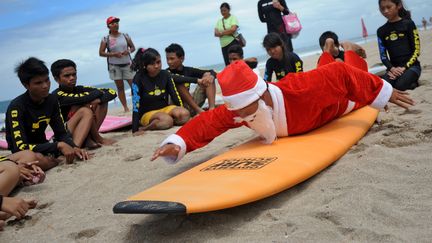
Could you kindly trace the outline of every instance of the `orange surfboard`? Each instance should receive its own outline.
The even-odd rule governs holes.
[[[342,156],[356,143],[360,140],[373,124],[379,111],[369,107],[365,107],[349,114],[307,134],[279,139],[271,145],[264,145],[255,140],[246,143],[213,158],[193,168],[144,191],[130,197],[125,201],[117,203],[113,209],[114,213],[144,213],[148,214],[163,213],[197,213],[218,210],[237,206],[265,198],[287,189],[313,176],[331,164]]]

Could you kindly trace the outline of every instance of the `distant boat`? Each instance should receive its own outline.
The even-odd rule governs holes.
[[[366,39],[368,36],[368,34],[366,26],[364,22],[363,18],[361,18],[362,30],[362,37]]]

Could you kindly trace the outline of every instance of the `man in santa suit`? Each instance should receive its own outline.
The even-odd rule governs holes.
[[[345,62],[336,62],[325,53],[323,53],[324,58],[319,68],[303,73],[291,73],[276,83],[267,83],[258,76],[242,61],[234,62],[217,75],[225,105],[220,106],[213,110],[202,113],[191,120],[176,132],[164,140],[161,145],[154,153],[151,160],[162,157],[168,162],[174,163],[180,160],[186,153],[205,146],[215,138],[229,129],[245,125],[251,128],[263,139],[263,143],[268,144],[272,143],[276,138],[305,133],[321,126],[355,109],[368,105],[377,109],[384,109],[389,101],[406,109],[415,104],[408,93],[393,89],[391,85],[377,76],[360,69],[368,66],[352,49],[355,47],[348,44],[345,48]]]

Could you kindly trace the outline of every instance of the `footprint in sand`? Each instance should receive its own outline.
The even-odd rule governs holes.
[[[33,217],[29,215],[25,215],[27,216],[23,216],[25,217],[21,219],[16,219],[16,218],[12,220],[7,221],[7,225],[10,226],[14,226],[18,229],[24,228],[24,226],[27,220],[28,221],[33,219]]]
[[[36,209],[41,210],[45,209],[53,205],[54,203],[52,200],[51,202],[41,203],[36,206]]]
[[[410,110],[405,110],[401,115],[401,116],[405,115],[414,114],[414,115],[422,113],[422,112],[421,110],[409,109]]]
[[[139,154],[136,154],[129,156],[124,159],[123,160],[123,161],[130,162],[138,160],[142,158],[143,156]]]
[[[363,143],[359,144],[358,144],[351,149],[350,149],[349,153],[359,153],[364,151],[370,146],[366,144],[361,144]]]
[[[314,217],[318,219],[323,221],[327,221],[337,226],[341,225],[341,223],[338,216],[332,214],[331,212],[327,211],[325,212],[318,212],[313,214]]]
[[[102,229],[103,228],[95,228],[91,229],[87,229],[77,232],[69,234],[69,237],[75,240],[79,240],[84,238],[89,239],[97,235]]]

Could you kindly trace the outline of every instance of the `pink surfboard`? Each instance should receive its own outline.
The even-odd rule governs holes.
[[[99,130],[99,132],[105,133],[107,132],[114,131],[114,130],[126,127],[132,124],[132,119],[131,117],[117,116],[106,116]]]
[[[7,141],[6,140],[6,136],[4,132],[0,132],[0,149],[7,149],[8,147]],[[46,135],[47,140],[49,140],[53,137],[54,133],[52,131],[48,131],[45,133]]]
[[[100,132],[104,133],[116,130],[117,129],[123,128],[128,126],[132,124],[132,118],[130,117],[114,116],[106,116],[106,117],[101,126],[99,130]],[[8,145],[7,144],[6,137],[4,132],[0,132],[0,149],[7,149]],[[53,133],[52,131],[47,131],[46,134],[47,139],[50,140],[54,134]]]

